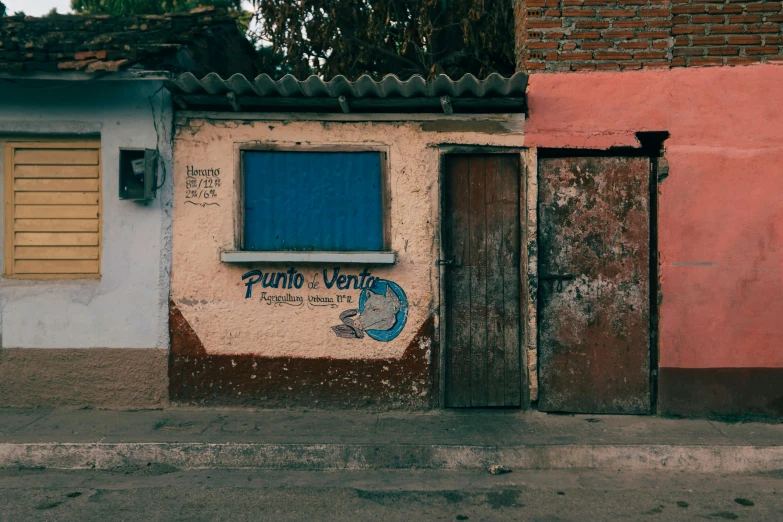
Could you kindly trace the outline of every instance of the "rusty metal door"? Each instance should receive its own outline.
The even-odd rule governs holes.
[[[539,162],[539,410],[546,411],[639,414],[650,413],[650,194],[651,164],[649,158],[617,157],[542,158]]]
[[[445,168],[443,241],[444,259],[439,262],[443,266],[445,309],[446,407],[521,407],[522,387],[520,327],[520,173],[519,156],[510,154],[447,156]]]

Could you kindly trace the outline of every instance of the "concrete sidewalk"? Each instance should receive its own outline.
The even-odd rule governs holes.
[[[479,470],[496,463],[514,469],[673,470],[695,472],[757,472],[783,469],[783,424],[746,423],[732,424],[711,421],[629,416],[549,415],[535,412],[495,411],[436,411],[427,413],[339,411],[335,412],[309,411],[176,408],[148,411],[0,409],[0,467],[68,469],[116,469],[149,466],[184,469],[429,469]]]

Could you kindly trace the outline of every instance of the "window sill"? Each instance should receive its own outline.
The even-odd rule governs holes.
[[[394,264],[396,260],[396,253],[392,251],[352,252],[332,252],[324,251],[302,252],[274,251],[222,251],[220,260],[225,263],[329,263],[352,264]]]

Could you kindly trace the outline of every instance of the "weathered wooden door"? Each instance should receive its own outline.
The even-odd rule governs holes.
[[[641,414],[650,412],[650,162],[648,158],[575,157],[542,159],[539,163],[539,409],[545,411]]]
[[[520,285],[520,173],[519,156],[510,154],[454,155],[447,157],[444,184],[444,258],[441,262],[444,269],[446,384],[446,407],[517,407],[521,406]]]

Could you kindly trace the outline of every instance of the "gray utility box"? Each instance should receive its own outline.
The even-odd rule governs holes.
[[[157,183],[157,167],[158,155],[155,150],[147,149],[120,149],[119,168],[119,198],[125,200],[149,200],[154,197]]]

